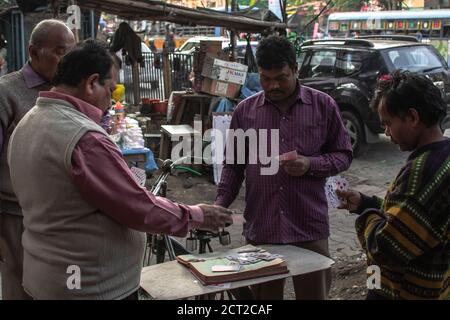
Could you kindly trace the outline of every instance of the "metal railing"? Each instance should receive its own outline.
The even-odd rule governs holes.
[[[170,64],[171,86],[172,91],[184,90],[193,86],[189,80],[189,76],[193,69],[193,54],[169,53],[168,56]]]
[[[140,98],[160,99],[161,100],[168,99],[172,91],[178,91],[193,87],[188,78],[193,68],[193,54],[169,53],[143,53],[144,63],[139,66],[139,82]],[[124,82],[126,94],[126,100],[129,104],[134,102],[133,90],[132,66],[123,63],[124,77]]]

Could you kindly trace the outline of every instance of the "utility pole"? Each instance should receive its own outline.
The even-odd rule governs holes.
[[[235,61],[235,57],[236,39],[236,32],[232,29],[230,29],[230,59],[231,61]],[[232,12],[236,12],[237,10],[237,0],[231,0],[231,10]]]

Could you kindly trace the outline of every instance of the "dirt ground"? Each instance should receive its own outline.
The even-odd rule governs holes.
[[[335,262],[332,268],[332,285],[330,293],[330,299],[339,300],[357,300],[364,299],[367,292],[366,283],[366,260],[357,240],[354,228],[355,215],[349,213],[343,210],[330,210],[330,229],[331,235],[329,241],[331,257]],[[349,181],[352,188],[368,194],[383,197],[388,185],[404,163],[409,153],[399,151],[397,146],[393,145],[386,136],[381,136],[380,142],[371,146],[367,153],[361,157],[354,160],[350,168],[347,172],[342,173]],[[216,195],[216,187],[213,182],[212,173],[207,167],[202,177],[192,177],[186,173],[180,173],[168,179],[168,198],[188,204],[213,203]],[[239,247],[245,244],[242,234],[242,223],[236,221],[228,230],[231,235],[231,244],[229,248]],[[230,208],[235,209],[241,215],[245,207],[244,187],[242,187],[237,198]],[[288,279],[285,289],[285,299],[295,299],[292,281]],[[211,243],[214,251],[221,250],[224,248],[214,239]],[[450,137],[450,130],[447,130],[446,135]],[[183,244],[185,239],[179,239]],[[154,178],[147,181],[150,183]]]
[[[339,300],[357,300],[364,299],[366,294],[366,270],[365,257],[356,238],[354,227],[355,216],[342,210],[329,210],[331,235],[329,241],[331,257],[335,262],[332,268],[332,285],[330,293],[330,299]],[[380,142],[371,146],[368,152],[361,157],[354,160],[349,170],[343,174],[349,181],[352,188],[368,194],[374,194],[383,197],[386,189],[390,182],[401,167],[409,154],[401,151],[386,138],[382,136]],[[168,181],[168,198],[188,204],[213,203],[216,192],[216,187],[212,180],[212,172],[205,170],[202,177],[193,178],[184,173],[177,176],[171,176]],[[229,248],[244,245],[242,234],[242,219],[236,219],[235,223],[227,229],[231,236],[231,244]],[[236,200],[230,207],[238,212],[237,217],[243,212],[245,206],[244,195],[244,188],[242,188]],[[295,299],[292,281],[288,280],[286,284],[284,299]],[[211,244],[214,251],[224,249],[215,238]],[[156,178],[148,179],[148,184],[152,183]],[[446,130],[446,136],[450,137],[450,130]],[[179,239],[183,244],[185,239]]]
[[[332,269],[332,285],[330,293],[330,299],[339,300],[351,300],[364,299],[366,294],[365,280],[366,278],[366,267],[364,255],[362,255],[356,259],[334,258],[335,263]],[[170,177],[168,181],[168,197],[173,200],[189,204],[206,203],[213,203],[217,187],[213,184],[212,177],[206,171],[204,176],[199,178],[195,177],[191,177],[187,174],[182,173],[177,176]],[[241,234],[242,230],[242,226],[239,222],[228,229],[231,235],[232,243],[229,247],[237,247],[244,244],[244,240]],[[242,214],[245,204],[242,189],[240,194],[231,207]],[[294,288],[291,280],[288,278],[285,288],[285,298],[290,300],[295,299]],[[221,250],[224,248],[214,239],[211,244],[214,251]],[[178,239],[181,243],[185,244],[185,239]]]

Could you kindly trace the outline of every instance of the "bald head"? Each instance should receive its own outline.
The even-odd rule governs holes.
[[[40,76],[49,82],[51,82],[56,72],[57,65],[62,57],[75,46],[75,39],[71,30],[61,21],[52,19],[42,21],[36,25],[31,34],[29,45],[29,59],[32,67]]]
[[[38,23],[32,31],[30,38],[29,44],[41,47],[45,46],[46,42],[59,34],[69,33],[72,34],[72,31],[61,21],[54,19],[48,19],[42,21]]]

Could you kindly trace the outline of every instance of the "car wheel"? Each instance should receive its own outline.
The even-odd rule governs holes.
[[[353,150],[354,156],[357,157],[363,154],[366,150],[367,145],[365,141],[365,136],[362,123],[357,115],[350,111],[342,111],[342,116],[344,124],[350,137]]]

